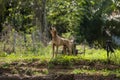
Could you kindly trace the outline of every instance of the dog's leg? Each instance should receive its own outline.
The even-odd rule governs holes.
[[[65,46],[63,44],[62,54],[66,53],[65,52]]]
[[[72,52],[71,50],[71,46],[68,47],[69,53],[70,56]]]
[[[109,58],[109,52],[107,50],[107,58]]]
[[[58,53],[58,50],[59,46],[56,46],[56,57]]]
[[[67,54],[67,46],[65,46],[64,54]]]
[[[66,47],[67,49],[66,45],[63,45],[63,54],[66,54],[67,52],[67,50]]]
[[[53,45],[52,43],[53,55],[52,57],[54,57],[55,47],[54,43]]]
[[[72,55],[72,50],[70,46],[70,55]]]

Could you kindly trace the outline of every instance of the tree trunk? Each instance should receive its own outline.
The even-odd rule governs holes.
[[[45,40],[45,44],[47,44],[48,40],[48,29],[46,17],[46,0],[42,0],[42,7],[43,15],[42,13],[43,19],[42,25],[44,25],[41,27],[44,27],[44,32],[43,30],[44,34],[45,35],[43,35],[45,39],[44,42]]]
[[[35,0],[34,5],[35,13],[35,17],[38,18],[38,19],[40,23],[39,29],[42,35],[42,41],[44,41],[43,44],[44,42],[45,46],[48,40],[48,30],[46,16],[46,0],[41,0],[40,2],[36,0]],[[38,2],[39,2],[39,3],[38,4]]]

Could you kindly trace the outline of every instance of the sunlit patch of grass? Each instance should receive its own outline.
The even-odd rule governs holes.
[[[81,54],[77,56],[81,56],[83,59],[94,60],[100,60],[98,59],[106,60],[107,58],[106,51],[103,49],[99,49],[91,48],[86,45],[85,48],[85,54]],[[78,50],[83,52],[84,51],[83,47],[79,46],[77,46],[77,48]],[[81,51],[81,49],[82,49],[82,50]]]
[[[103,75],[106,76],[114,74],[118,76],[120,76],[120,69],[116,70],[118,69],[111,71],[113,70],[105,70],[108,68],[101,70],[94,70],[98,68],[91,68],[89,69],[91,70],[87,70],[90,68],[85,68],[84,69],[84,65],[89,66],[87,65],[94,63],[92,64],[100,63],[100,65],[102,65],[106,64],[107,60],[107,55],[106,51],[102,49],[86,48],[86,52],[85,54],[71,55],[64,55],[60,54],[56,56],[58,57],[52,58],[51,46],[47,46],[49,47],[44,47],[40,49],[38,53],[35,53],[31,51],[26,51],[26,53],[22,53],[18,52],[10,54],[6,54],[6,53],[1,56],[0,57],[0,65],[1,63],[0,67],[4,69],[6,69],[10,68],[14,66],[19,68],[20,67],[24,67],[28,69],[23,69],[24,73],[24,74],[31,75],[44,75],[49,74],[48,70],[39,71],[30,69],[27,67],[31,66],[29,67],[35,66],[35,68],[38,68],[39,66],[51,68],[53,69],[57,67],[55,66],[59,66],[56,68],[62,68],[75,69],[73,68],[77,66],[75,65],[83,65],[83,68],[79,69],[76,69],[71,73],[75,74],[79,74],[83,73],[92,75],[97,74]],[[116,66],[116,64],[119,65],[120,63],[120,50],[115,50],[115,52],[116,53],[111,54],[111,56],[110,60],[115,63]],[[16,74],[23,73],[21,72],[16,69],[12,71],[12,73]],[[13,63],[16,62],[15,64]],[[113,63],[112,65],[114,65]],[[115,54],[115,57],[114,55]]]
[[[92,49],[87,48],[86,51],[86,53],[85,54],[81,54],[77,56],[81,56],[82,59],[86,59],[91,61],[94,60],[98,60],[105,61],[105,63],[108,59],[107,58],[107,54],[106,50],[102,49],[96,49],[92,48]],[[120,64],[120,50],[115,50],[115,52],[114,53],[110,53],[110,60],[116,64]]]
[[[49,67],[53,67],[57,65],[62,66],[66,67],[64,68],[69,68],[73,66],[74,64],[78,63],[82,60],[83,60],[81,56],[74,56],[70,55],[72,56],[64,55],[63,56],[59,56],[50,60],[49,63]]]
[[[31,51],[25,51],[24,53],[18,52],[9,54],[3,53],[2,54],[0,57],[0,62],[5,62],[9,63],[14,61],[27,60],[36,59],[45,60],[49,60],[51,57],[51,48],[52,47],[48,46],[46,47],[45,47],[41,49],[40,50],[40,51],[35,53]]]
[[[56,64],[66,66],[71,66],[75,63],[79,62],[81,60],[87,60],[91,62],[92,61],[98,61],[98,60],[102,62],[107,62],[107,54],[105,50],[103,49],[96,49],[92,48],[92,49],[88,47],[86,49],[86,53],[84,54],[78,54],[77,56],[69,55],[71,56],[65,55],[59,55],[55,58],[52,58],[51,45],[50,45],[46,47],[42,47],[39,51],[38,53],[35,53],[31,51],[32,52],[28,51],[29,52],[25,51],[28,53],[22,53],[18,52],[10,54],[3,54],[6,56],[2,56],[0,57],[0,61],[1,63],[5,62],[10,63],[16,61],[32,61],[36,59],[37,59],[44,63],[46,62],[50,64]],[[115,57],[113,52],[113,54],[111,54],[111,56],[110,60],[116,64],[120,64],[120,50],[115,50]]]
[[[86,63],[97,62],[97,61],[102,62],[106,62],[106,60],[92,59],[90,59],[86,58],[88,59],[84,58],[85,57],[80,55],[76,56],[70,56],[64,55],[66,56],[59,56],[50,60],[49,62],[49,66],[50,68],[56,66],[56,65],[63,66],[64,67],[65,65],[68,69],[69,68],[77,64],[79,65],[80,64],[86,62]]]
[[[41,56],[37,55],[39,56],[31,54],[27,55],[21,54],[11,54],[9,55],[1,60],[1,61],[8,62],[8,63],[16,61],[31,61],[37,59],[42,61],[47,60],[45,61],[49,61],[50,57],[45,56]],[[5,58],[5,61],[4,60]]]
[[[76,56],[67,56],[69,55],[63,56],[59,56],[55,58],[51,59],[49,63],[54,65],[51,66],[57,65],[70,66],[71,66],[76,63],[79,63],[81,61],[85,61],[86,60],[90,62],[97,62],[98,61],[102,63],[107,63],[108,61],[107,56],[107,52],[103,49],[93,49],[95,48],[89,49],[90,48],[87,49],[85,54],[79,54]],[[112,63],[117,64],[119,65],[120,63],[120,58],[119,54],[120,56],[119,52],[120,52],[119,50],[115,50],[115,53],[112,54],[110,53],[111,58],[110,59]],[[115,55],[115,56],[112,55],[116,54]]]
[[[69,66],[73,65],[72,64],[72,59],[75,57],[67,56],[59,56],[61,57],[57,57],[55,58],[50,60],[49,65],[49,67],[52,67],[56,65]]]
[[[120,69],[118,70],[112,70],[114,71],[110,70],[105,70],[107,69],[99,70],[92,70],[80,69],[76,69],[74,70],[70,73],[77,74],[83,74],[96,75],[101,75],[105,76],[112,75],[117,75],[115,76],[120,77]]]
[[[81,55],[83,59],[94,60],[102,60],[100,59],[105,60],[107,59],[107,58],[105,50],[101,49],[96,49],[98,50],[92,49],[90,50],[86,50],[86,53]]]
[[[112,61],[116,64],[120,64],[120,50],[116,49],[118,50],[114,50],[116,51],[110,55],[110,60]]]

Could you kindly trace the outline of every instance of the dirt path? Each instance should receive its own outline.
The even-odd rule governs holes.
[[[14,62],[10,64],[1,64],[0,69],[0,80],[120,80],[120,74],[119,76],[115,75],[118,73],[114,72],[116,70],[117,72],[117,69],[119,74],[120,72],[120,65],[116,65],[111,63],[107,64],[108,63],[102,63],[98,61],[92,62],[86,61],[82,61],[73,65],[73,66],[69,68],[69,66],[65,68],[64,66],[58,65],[57,65],[52,68],[48,68],[48,64],[42,64],[38,62],[40,61],[36,60],[33,62]],[[107,70],[111,71],[109,73],[111,74],[104,75],[100,72],[98,72],[102,70]],[[77,69],[82,71],[81,72],[77,74],[72,72]],[[97,70],[95,71],[93,72],[95,73],[88,73],[92,71],[92,70]],[[85,70],[87,72],[85,72],[81,70]]]
[[[80,74],[77,75],[73,74],[60,74],[58,75],[57,73],[56,75],[52,75],[40,76],[32,76],[26,77],[28,76],[24,77],[22,77],[15,75],[17,76],[13,75],[15,76],[11,75],[7,76],[0,76],[0,80],[120,80],[120,78],[115,76],[115,75],[104,76],[100,75],[94,75]]]

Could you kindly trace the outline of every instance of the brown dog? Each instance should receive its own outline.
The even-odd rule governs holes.
[[[72,49],[73,43],[71,40],[65,39],[57,35],[57,31],[56,31],[55,27],[51,27],[51,30],[50,30],[52,37],[52,44],[53,54],[53,58],[55,54],[56,57],[58,53],[58,49],[60,45],[61,46],[62,44],[64,51],[65,52],[66,52],[66,48],[68,48],[70,55],[72,53]],[[56,55],[55,52],[55,46],[56,48]]]

